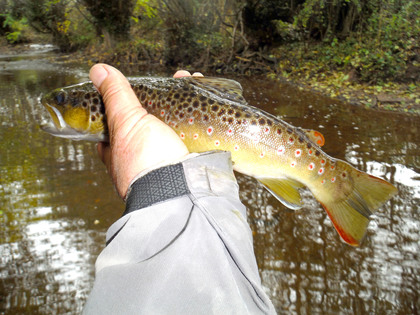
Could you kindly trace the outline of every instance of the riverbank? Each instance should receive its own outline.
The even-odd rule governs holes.
[[[383,83],[371,83],[361,82],[354,71],[333,67],[321,58],[314,58],[317,54],[316,47],[305,54],[298,47],[286,46],[275,49],[271,55],[264,58],[257,54],[246,56],[236,56],[230,67],[221,66],[217,63],[206,65],[205,69],[199,66],[187,65],[182,67],[192,71],[201,71],[213,76],[222,76],[228,73],[235,73],[248,76],[257,73],[266,75],[268,79],[281,81],[296,85],[303,90],[308,90],[355,105],[378,110],[394,111],[411,114],[420,115],[420,86],[418,81],[409,78],[406,82],[397,82],[391,81]],[[126,73],[144,72],[145,69],[152,71],[166,72],[168,68],[162,61],[162,56],[158,51],[153,54],[129,51],[125,49],[111,52],[103,47],[91,47],[82,51],[66,54],[58,54],[50,59],[55,62],[66,63],[81,62],[90,66],[98,62],[103,62],[111,64],[119,68]],[[30,49],[29,44],[21,45],[0,45],[0,54],[14,54],[21,53]]]
[[[277,80],[299,86],[302,90],[308,90],[355,105],[377,110],[395,111],[410,114],[420,115],[420,90],[419,79],[420,67],[415,61],[401,82],[391,81],[384,82],[380,80],[374,83],[364,82],[358,76],[356,71],[336,66],[326,60],[325,54],[319,53],[322,47],[316,46],[304,52],[301,46],[285,45],[271,51],[270,56],[259,53],[251,53],[239,56],[235,56],[229,65],[216,60],[204,64],[179,66],[191,71],[202,71],[208,75],[217,76],[233,73],[240,75],[264,74],[268,79]],[[109,63],[133,74],[133,69],[141,70],[154,68],[166,72],[169,66],[165,66],[163,54],[158,51],[144,50],[140,53],[134,46],[131,51],[124,48],[111,52],[104,49],[91,48],[84,52],[74,54],[74,58],[83,59],[91,65],[97,62]],[[170,70],[175,71],[178,67]]]

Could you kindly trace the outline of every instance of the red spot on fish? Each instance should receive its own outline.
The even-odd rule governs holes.
[[[321,164],[325,164],[326,162],[323,158],[321,161]]]
[[[235,145],[234,148],[235,151],[238,151],[239,150],[239,146],[237,145]]]
[[[260,158],[262,158],[266,155],[265,154],[263,151],[260,155]]]
[[[315,164],[314,163],[310,163],[308,167],[310,169],[308,170],[313,170],[315,166]]]
[[[312,149],[311,151],[310,149],[308,152],[309,155],[312,155],[313,153]]]
[[[194,118],[190,118],[189,120],[189,124],[193,124],[194,122]]]
[[[269,133],[269,129],[267,126],[265,129],[264,127],[264,132],[265,134]]]
[[[301,155],[301,150],[299,149],[295,151],[295,156],[298,157]]]
[[[294,160],[290,165],[292,166],[290,167],[295,167],[296,166],[296,162]]]
[[[193,137],[194,141],[195,140],[198,138],[198,134],[194,134]]]
[[[152,101],[149,101],[149,105],[153,104],[152,103]]]
[[[213,127],[209,126],[211,127],[208,127],[207,132],[208,135],[211,135],[213,132]]]
[[[294,138],[290,137],[289,139],[289,143],[292,144],[293,144],[294,140]]]
[[[163,109],[160,113],[161,116],[164,116],[165,115],[165,111]]]
[[[331,167],[331,170],[334,170],[335,168],[335,166],[333,164]]]
[[[233,133],[233,130],[232,129],[228,129],[227,133],[229,134],[229,135]]]
[[[220,141],[218,140],[215,141],[215,146],[219,146],[220,145]]]
[[[324,168],[320,168],[318,171],[319,176],[320,175],[324,173]]]
[[[331,182],[335,182],[336,181],[336,177],[332,177],[334,178],[331,178]]]
[[[182,131],[180,134],[180,137],[183,141],[185,139],[185,135]]]
[[[325,184],[325,180],[323,180],[322,179],[321,184]]]
[[[280,155],[284,153],[285,149],[283,146],[279,147],[277,150],[277,154]]]

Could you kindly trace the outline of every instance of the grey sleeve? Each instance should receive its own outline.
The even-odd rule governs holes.
[[[111,226],[107,233],[107,245],[98,258],[96,264],[96,277],[93,289],[85,306],[84,313],[89,314],[275,314],[274,308],[262,287],[253,250],[252,234],[246,219],[246,209],[239,200],[237,183],[233,173],[229,152],[209,152],[171,166],[167,166],[151,172],[141,177],[133,184],[127,200],[127,208],[123,216]]]

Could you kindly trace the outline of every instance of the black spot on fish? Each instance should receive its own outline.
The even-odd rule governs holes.
[[[190,106],[187,111],[189,112],[187,113],[191,113],[193,110],[192,106],[191,108]]]
[[[88,102],[84,101],[83,100],[82,105],[85,109],[87,107],[87,103]]]
[[[273,121],[269,120],[267,120],[267,122],[268,126],[272,126],[273,125]]]
[[[143,89],[144,88],[143,84],[142,84],[138,85],[139,90],[140,89]]]
[[[182,105],[178,105],[177,108],[180,110],[182,110],[183,106]]]
[[[184,113],[181,112],[179,115],[180,118],[182,119],[184,117]]]
[[[93,100],[92,100],[95,105],[98,105],[99,103],[99,99],[97,98],[93,98]]]
[[[312,144],[308,142],[307,144],[307,148],[310,149],[312,146]]]
[[[241,113],[239,112],[235,112],[235,117],[237,118],[241,117]]]
[[[97,107],[94,105],[92,105],[91,108],[91,112],[96,112],[97,111]]]
[[[187,100],[187,102],[191,103],[192,99],[193,98],[189,97],[185,100]]]
[[[190,97],[194,98],[195,96],[196,98],[196,93],[192,92],[190,93]]]
[[[175,106],[176,104],[176,100],[172,100],[171,102],[171,106]],[[180,106],[182,106],[181,104]]]
[[[219,107],[218,105],[213,105],[211,109],[213,110],[211,111],[216,111],[214,112],[218,111]]]
[[[289,127],[288,126],[287,131],[290,135],[291,134],[293,133],[293,129]]]
[[[196,99],[193,103],[193,107],[196,108],[199,106],[199,103]]]
[[[279,127],[277,130],[277,134],[279,134],[279,136],[282,132],[282,131]]]
[[[96,118],[93,114],[91,117],[91,121],[95,121],[96,119]]]
[[[189,106],[189,104],[187,102],[183,104],[183,108],[188,108]]]
[[[148,96],[149,95],[152,95],[153,94],[153,90],[151,89],[147,91]]]
[[[228,112],[229,115],[231,115],[235,112],[234,111],[233,109],[229,109]]]
[[[199,98],[199,100],[203,102],[206,101],[207,98],[206,97],[201,95]]]
[[[86,100],[90,99],[90,93],[86,93],[84,97]]]
[[[173,113],[177,116],[178,116],[179,112],[179,110],[177,110]]]
[[[303,137],[299,137],[298,140],[300,143],[303,143],[304,140]]]
[[[246,118],[250,118],[251,116],[251,114],[247,112],[245,115]]]
[[[184,96],[183,98],[182,96],[179,100],[180,102],[184,102],[185,100]]]
[[[208,102],[210,105],[214,104],[215,102],[213,99],[209,99]]]
[[[231,117],[229,117],[227,121],[229,122],[227,123],[231,123],[229,124],[233,123],[234,119]]]
[[[144,91],[141,95],[141,102],[144,102],[146,98],[146,94]]]
[[[204,121],[208,121],[209,120],[209,116],[208,115],[204,115],[203,118]]]
[[[257,121],[256,120],[252,120],[251,123],[251,125],[255,125],[253,126],[257,125]]]
[[[236,121],[238,125],[239,125],[243,122],[240,120],[238,120]]]
[[[189,95],[187,94],[189,93],[185,92],[181,95],[185,98]]]
[[[320,155],[320,151],[316,150],[315,153],[316,156],[319,156]]]
[[[260,118],[262,119],[258,119],[260,120],[258,121],[260,125],[265,125],[266,121],[264,118]]]
[[[226,111],[225,109],[221,109],[218,113],[219,118],[221,116],[223,116]]]
[[[225,116],[223,116],[222,119],[223,122],[227,122],[225,121],[227,120]]]

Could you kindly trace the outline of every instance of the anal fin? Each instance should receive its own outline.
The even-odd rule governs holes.
[[[282,179],[276,178],[258,178],[259,181],[264,185],[267,190],[271,193],[283,204],[287,207],[294,210],[300,209],[302,206],[301,197],[298,189],[304,187],[301,183],[291,179],[286,178]]]

